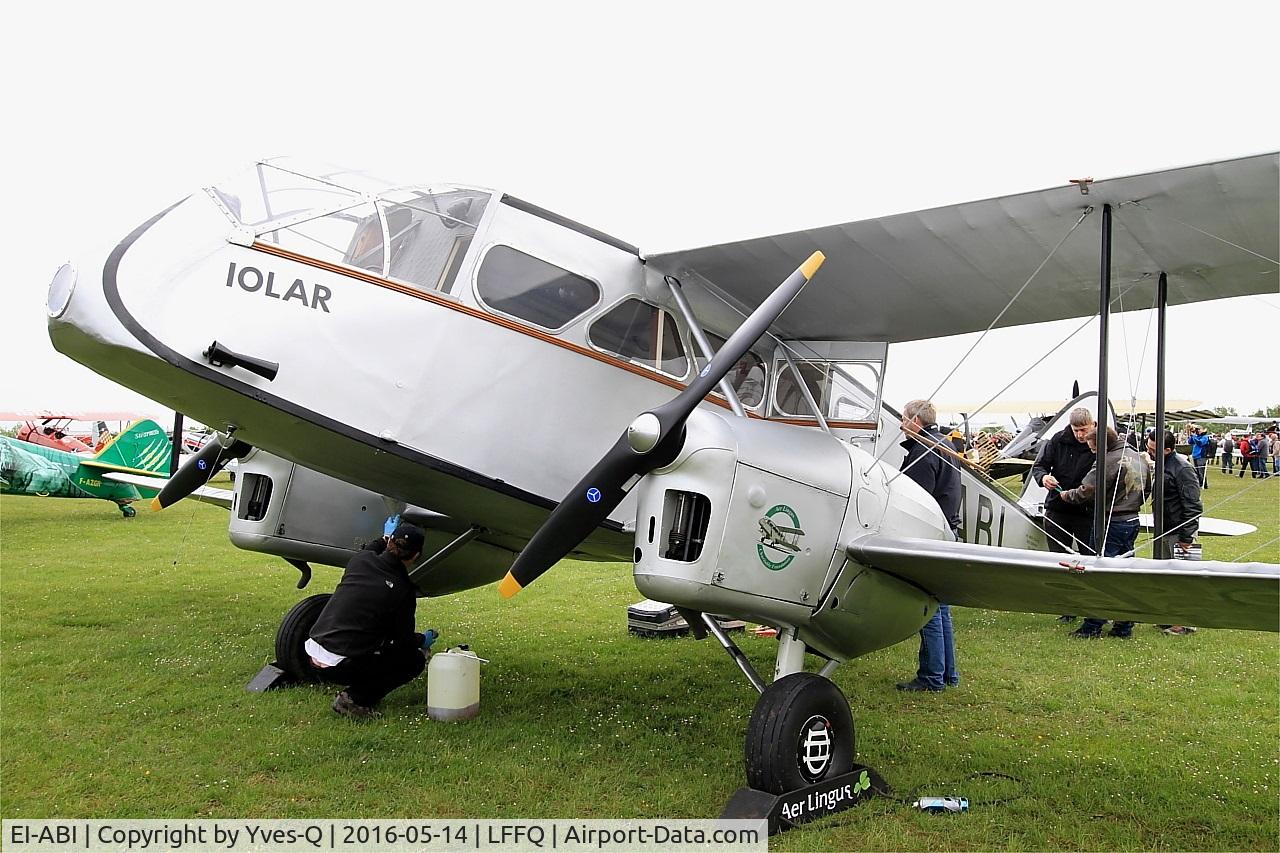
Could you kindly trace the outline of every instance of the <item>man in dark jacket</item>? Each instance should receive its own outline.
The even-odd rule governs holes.
[[[1270,454],[1270,441],[1266,433],[1258,432],[1251,444],[1251,448],[1254,452],[1252,459],[1254,467],[1254,477],[1261,479],[1266,479],[1270,477],[1267,460]]]
[[[1078,488],[1095,462],[1095,454],[1091,453],[1086,442],[1094,427],[1094,417],[1088,409],[1082,407],[1071,410],[1068,427],[1045,442],[1031,471],[1031,476],[1049,491],[1045,499],[1044,525],[1050,552],[1092,554],[1089,544],[1092,535],[1093,519],[1092,500],[1073,505],[1064,501],[1060,493]]]
[[[1150,470],[1144,454],[1121,443],[1115,430],[1106,427],[1106,484],[1100,489],[1097,484],[1097,465],[1092,466],[1079,488],[1063,492],[1061,496],[1068,504],[1103,502],[1107,519],[1102,555],[1106,557],[1132,556],[1140,525],[1139,512],[1151,487]],[[1089,617],[1071,636],[1079,638],[1098,638],[1107,620]],[[1110,633],[1112,637],[1127,638],[1132,636],[1133,621],[1116,621]],[[1096,429],[1088,438],[1089,449],[1096,453],[1098,433]]]
[[[1095,454],[1090,452],[1086,442],[1094,427],[1093,415],[1087,408],[1079,407],[1069,412],[1069,425],[1044,443],[1031,470],[1032,479],[1047,489],[1042,522],[1050,552],[1092,554],[1093,513],[1092,500],[1074,505],[1062,500],[1062,492],[1078,488],[1095,461]],[[1063,614],[1057,621],[1064,623],[1073,622],[1076,616]]]
[[[1165,534],[1155,545],[1155,558],[1160,559],[1169,559],[1186,554],[1194,542],[1198,529],[1198,521],[1203,512],[1199,483],[1196,471],[1186,458],[1175,452],[1176,437],[1171,431],[1164,434],[1165,477],[1163,487],[1164,526]],[[1148,439],[1148,452],[1153,456],[1158,452],[1154,435]]]
[[[952,446],[937,428],[935,407],[929,401],[913,400],[903,408],[902,429],[907,439],[901,443],[907,453],[902,466],[902,472],[935,498],[954,536],[960,525],[960,471]],[[899,690],[937,692],[960,683],[956,665],[952,624],[948,605],[939,602],[937,611],[920,632],[921,639],[916,678],[896,685]]]
[[[318,618],[305,645],[318,679],[345,686],[332,703],[334,712],[360,720],[377,715],[375,707],[388,692],[420,675],[425,665],[424,650],[435,636],[415,632],[416,592],[407,572],[420,556],[425,537],[422,530],[405,522],[396,527],[381,549],[379,539],[351,558],[335,591]]]

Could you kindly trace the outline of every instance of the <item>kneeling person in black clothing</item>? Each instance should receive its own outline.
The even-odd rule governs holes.
[[[419,675],[425,667],[424,650],[434,636],[415,632],[416,593],[407,571],[420,556],[424,540],[423,530],[402,522],[379,549],[380,539],[356,554],[347,565],[341,581],[315,623],[305,647],[317,678],[346,687],[333,700],[333,711],[355,719],[376,716],[375,707],[385,695]]]

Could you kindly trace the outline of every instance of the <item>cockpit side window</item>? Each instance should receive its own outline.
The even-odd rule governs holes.
[[[597,319],[592,325],[589,334],[589,342],[599,349],[676,377],[685,377],[689,364],[674,318],[661,309],[635,298],[628,298],[619,303]]]
[[[797,365],[801,376],[825,417],[835,420],[854,421],[872,420],[877,416],[879,391],[881,379],[881,363],[874,361],[838,361],[800,360]],[[779,415],[789,417],[812,418],[812,414],[794,372],[788,364],[780,362],[774,397],[774,408]]]
[[[600,302],[601,289],[594,281],[500,243],[489,248],[485,253],[477,273],[476,285],[477,293],[483,304],[495,311],[521,319],[548,330],[559,330]]]
[[[487,201],[487,195],[467,190],[435,192],[417,191],[392,193],[392,200],[381,200],[378,205],[385,216],[389,241],[387,276],[422,288],[449,292],[474,235]]]
[[[756,408],[764,401],[766,382],[766,369],[763,359],[752,351],[747,351],[738,361],[726,376],[743,406],[750,409]],[[726,339],[714,333],[706,332],[707,337],[716,353],[725,345]],[[708,360],[698,355],[697,360],[698,369],[704,366]],[[717,390],[712,392],[717,396],[721,396]]]

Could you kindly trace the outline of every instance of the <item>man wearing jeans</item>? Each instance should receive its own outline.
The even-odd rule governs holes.
[[[902,430],[907,439],[901,443],[907,453],[901,471],[935,498],[954,535],[960,524],[960,471],[952,446],[937,428],[935,406],[926,400],[912,400],[903,409]],[[951,617],[947,604],[940,603],[934,615],[920,631],[921,642],[918,658],[918,672],[913,680],[896,684],[898,690],[937,692],[960,683],[956,665]]]
[[[1266,479],[1271,476],[1268,466],[1268,458],[1270,455],[1270,439],[1265,433],[1259,432],[1257,435],[1257,448],[1254,457],[1255,476],[1260,479]]]
[[[1072,504],[1092,504],[1094,500],[1102,500],[1106,512],[1107,524],[1102,556],[1108,557],[1131,556],[1139,528],[1139,511],[1151,487],[1151,472],[1144,456],[1120,442],[1114,429],[1107,427],[1106,432],[1106,483],[1098,495],[1096,463],[1085,476],[1080,487],[1062,493],[1063,500]],[[1106,619],[1086,618],[1080,628],[1069,636],[1088,639],[1100,637]],[[1133,622],[1116,621],[1109,633],[1112,637],[1126,638],[1131,637]],[[1088,437],[1088,446],[1096,455],[1097,435],[1096,431]]]

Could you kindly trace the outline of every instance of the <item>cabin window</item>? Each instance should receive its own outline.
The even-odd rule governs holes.
[[[596,305],[601,297],[601,290],[595,282],[507,246],[494,244],[485,254],[477,274],[477,293],[484,304],[495,311],[515,317],[549,330],[560,329]]]
[[[797,361],[800,374],[826,418],[847,421],[866,421],[875,419],[878,405],[878,390],[880,386],[880,363],[869,361],[806,361]],[[774,408],[778,414],[787,417],[813,418],[812,412],[789,364],[781,361],[774,399]]]
[[[764,401],[766,384],[766,368],[763,359],[753,352],[747,351],[736,363],[726,376],[742,404],[746,408],[756,408]],[[708,331],[706,335],[714,350],[718,352],[726,343],[726,339]],[[699,370],[707,363],[708,359],[697,356],[697,366]],[[723,397],[717,389],[713,394],[718,397]]]
[[[590,342],[599,349],[677,377],[682,377],[688,372],[688,361],[674,319],[665,311],[635,298],[629,298],[616,305],[593,323],[589,335]]]

